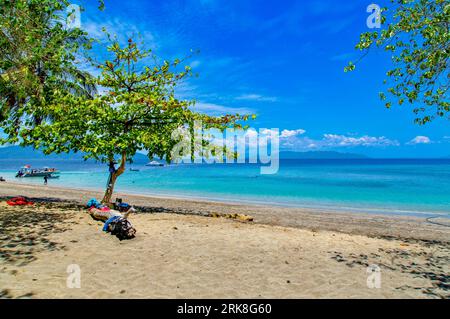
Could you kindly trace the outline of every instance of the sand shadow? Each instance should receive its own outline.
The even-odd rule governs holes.
[[[63,211],[70,209],[78,208],[77,204],[69,203],[53,203],[44,199],[28,198],[36,203],[32,206],[13,206],[15,207],[4,206],[0,207],[0,262],[21,266],[25,265],[36,259],[35,254],[39,251],[50,251],[63,249],[63,246],[49,239],[50,234],[52,234],[68,231],[72,222],[68,221],[73,215]]]

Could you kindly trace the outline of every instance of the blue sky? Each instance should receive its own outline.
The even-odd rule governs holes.
[[[97,10],[96,1],[82,2],[86,10],[81,17],[82,27],[95,36],[101,36],[100,28],[105,27],[123,41],[138,34],[160,57],[168,59],[188,55],[191,49],[201,51],[188,62],[200,76],[183,84],[178,93],[181,97],[197,99],[197,109],[214,114],[225,112],[255,112],[259,118],[251,123],[255,128],[278,128],[286,132],[281,145],[286,149],[302,151],[315,150],[333,150],[361,153],[377,157],[437,157],[450,155],[450,128],[448,120],[438,120],[428,126],[418,126],[413,123],[414,117],[409,106],[394,106],[391,110],[385,109],[377,94],[384,89],[383,80],[390,65],[388,54],[375,51],[365,58],[354,73],[344,73],[343,69],[347,62],[358,57],[358,52],[353,49],[361,32],[369,31],[366,22],[369,13],[365,12],[371,1],[353,0],[289,1],[255,0],[237,1],[225,0],[145,1],[131,0],[125,1],[105,0],[106,8],[103,12]]]

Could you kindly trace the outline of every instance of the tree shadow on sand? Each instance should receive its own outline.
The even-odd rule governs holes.
[[[74,222],[68,220],[73,217],[73,213],[64,212],[65,210],[78,208],[78,205],[67,203],[52,203],[45,199],[29,199],[36,202],[33,206],[13,206],[15,207],[3,206],[0,207],[0,262],[20,266],[26,265],[36,259],[35,254],[40,251],[50,251],[63,249],[64,246],[50,240],[49,235],[67,231]],[[6,198],[0,198],[0,202]]]

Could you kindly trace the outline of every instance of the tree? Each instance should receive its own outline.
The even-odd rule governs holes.
[[[95,92],[95,87],[91,82],[89,73],[80,69],[78,63],[84,51],[90,48],[92,40],[80,28],[67,28],[66,23],[67,13],[70,3],[65,0],[0,0],[0,126],[8,136],[7,142],[14,143],[18,142],[18,131],[24,117],[30,117],[38,124],[47,117],[46,105],[50,103],[55,90],[64,91],[74,95],[91,97]]]
[[[107,163],[110,168],[110,177],[102,202],[110,203],[117,178],[125,172],[126,164],[139,151],[146,151],[150,159],[156,156],[171,161],[173,148],[177,142],[172,137],[173,132],[180,128],[189,126],[192,130],[194,121],[200,121],[204,129],[215,128],[222,130],[229,127],[241,128],[241,122],[248,119],[248,115],[227,115],[216,117],[198,113],[191,110],[192,101],[181,100],[175,97],[175,88],[182,80],[191,75],[190,67],[181,67],[182,61],[177,59],[171,62],[165,61],[161,65],[150,50],[142,50],[131,40],[122,48],[116,40],[107,48],[112,57],[99,66],[102,73],[96,83],[106,91],[102,94],[98,94],[92,99],[59,92],[51,99],[56,102],[48,107],[52,119],[33,126],[31,122],[20,128],[20,135],[25,143],[32,143],[46,153],[80,151],[84,153],[86,159],[91,158]],[[153,61],[151,66],[145,66],[144,62]],[[120,167],[115,168],[116,160]]]
[[[382,48],[392,54],[393,68],[387,72],[388,80],[384,83],[391,83],[386,93],[380,93],[380,97],[385,103],[385,107],[390,108],[395,101],[400,105],[407,103],[413,106],[413,111],[417,117],[415,122],[419,124],[425,124],[439,117],[450,119],[450,104],[447,95],[450,84],[449,62],[450,52],[450,5],[447,0],[390,0],[393,4],[393,13],[390,17],[388,8],[382,9],[381,22],[385,27],[380,30],[361,34],[359,43],[355,47],[364,52],[364,57],[372,48]],[[344,71],[351,71],[355,69],[355,64],[350,62]],[[389,100],[386,95],[392,96]]]

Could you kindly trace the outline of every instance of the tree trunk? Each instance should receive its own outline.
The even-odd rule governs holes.
[[[121,164],[119,168],[114,172],[111,172],[110,175],[109,182],[103,198],[102,201],[103,204],[107,204],[111,203],[111,199],[114,191],[115,184],[117,180],[118,177],[123,174],[125,170],[126,160],[126,155],[124,152],[122,155]]]
[[[117,179],[118,176],[116,172],[114,173],[110,173],[110,176],[108,185],[103,198],[102,201],[103,204],[108,204],[112,201],[111,200],[113,194],[115,183]]]

